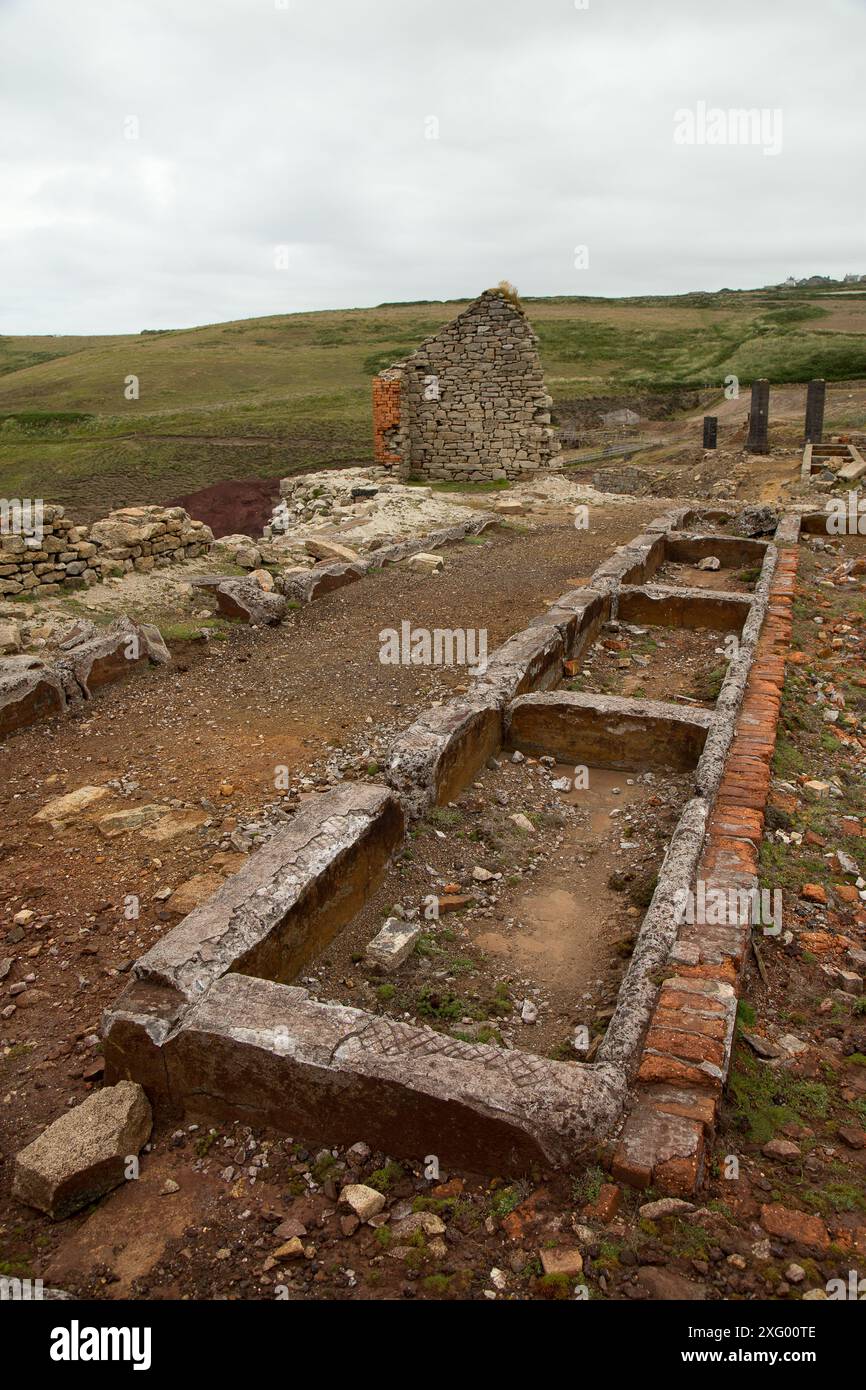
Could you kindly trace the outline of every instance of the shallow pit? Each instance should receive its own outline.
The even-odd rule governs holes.
[[[560,1059],[587,1060],[587,1052],[574,1049],[575,1029],[586,1027],[590,1040],[601,1040],[667,845],[690,787],[690,775],[666,776],[588,768],[588,786],[573,786],[575,769],[528,758],[517,764],[505,753],[486,767],[476,782],[452,805],[436,809],[412,831],[407,849],[396,858],[379,889],[358,916],[304,972],[301,982],[319,997],[422,1024],[464,1039],[490,1042]],[[366,962],[363,952],[396,906],[406,916],[416,915],[422,930],[408,958],[394,972],[379,972]],[[457,909],[425,921],[425,904],[435,895],[472,899]],[[522,1022],[522,1004],[527,998],[538,1014],[535,1023]],[[535,829],[519,828],[510,817],[524,814]],[[472,874],[479,868],[495,877],[480,883]],[[573,783],[567,792],[553,786],[564,778]]]
[[[621,623],[606,625],[596,642],[584,654],[573,677],[566,682],[564,688],[581,692],[676,702],[706,708],[714,707],[728,664],[723,635],[716,632]]]
[[[652,583],[672,585],[677,587],[696,588],[733,593],[751,594],[755,588],[761,572],[761,563],[748,561],[742,565],[734,567],[721,566],[718,570],[701,570],[693,563],[665,561],[652,576]]]

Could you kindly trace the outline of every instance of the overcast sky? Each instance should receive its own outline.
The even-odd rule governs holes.
[[[370,305],[386,300],[467,297],[506,277],[524,294],[636,294],[756,286],[793,274],[866,272],[864,158],[866,0],[587,0],[465,0],[0,0],[0,333],[137,332],[299,310]],[[737,129],[716,124],[728,143],[698,143],[712,112],[763,109],[765,126],[756,143],[736,143]]]

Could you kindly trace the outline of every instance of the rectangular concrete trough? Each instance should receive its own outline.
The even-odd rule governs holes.
[[[703,559],[714,556],[720,560],[722,567],[730,568],[760,565],[763,561],[768,543],[757,539],[720,535],[703,535],[695,533],[676,532],[665,535],[665,560],[675,563],[694,564]]]
[[[624,622],[683,629],[725,632],[740,632],[751,608],[748,596],[736,593],[685,588],[659,584],[640,587],[622,586],[618,594],[617,618]]]
[[[649,770],[685,771],[696,766],[712,723],[712,712],[696,708],[684,709],[664,702],[564,691],[548,694],[527,695],[516,700],[506,711],[506,739],[508,746],[534,756],[552,755],[561,763],[579,766],[599,766],[626,771]]]
[[[288,981],[356,914],[380,879],[390,855],[403,838],[404,822],[401,805],[387,788],[359,783],[346,784],[302,806],[285,830],[279,832],[205,902],[195,909],[135,964],[134,975],[139,979],[176,990],[187,1001],[199,998],[214,981],[229,971]]]
[[[622,1123],[630,1082],[658,1064],[667,1041],[660,1026],[644,1041],[658,998],[659,971],[704,971],[691,957],[716,943],[678,939],[677,905],[694,881],[773,582],[777,550],[761,541],[669,532],[695,515],[683,510],[663,517],[596,571],[591,588],[564,595],[533,624],[500,647],[467,694],[427,712],[393,743],[388,776],[393,789],[350,783],[304,804],[291,824],[251,858],[248,865],[142,958],[105,1023],[106,1080],[138,1079],[161,1116],[215,1122],[236,1119],[337,1143],[367,1142],[399,1157],[431,1154],[478,1171],[526,1171],[539,1162],[571,1164],[607,1145]],[[432,1029],[313,999],[290,981],[364,905],[404,832],[404,817],[455,797],[503,742],[534,755],[551,754],[563,763],[628,770],[694,771],[693,788],[670,841],[608,1029],[594,1063],[562,1062],[486,1044],[465,1042]],[[740,632],[740,653],[731,661],[715,710],[556,690],[564,658],[582,650],[609,618]],[[691,562],[712,553],[731,566],[762,562],[762,575],[752,596],[646,584],[665,557]],[[684,1127],[649,1164],[663,1191],[674,1191],[687,1159],[692,1187],[700,1170],[686,1151],[698,1126],[689,1112]],[[632,1143],[627,1129],[620,1147],[632,1158],[625,1180],[656,1139]],[[731,874],[720,844],[712,872]],[[713,1062],[712,1084],[722,1081],[726,1058]]]
[[[564,657],[580,651],[593,639],[611,612],[611,594],[592,590],[575,590],[561,596],[553,607],[523,631],[512,636],[491,655],[485,670],[475,677],[470,693],[424,713],[393,743],[386,777],[412,815],[421,815],[432,805],[444,805],[456,798],[503,741],[503,711],[505,704],[524,692],[555,687],[562,679]]]

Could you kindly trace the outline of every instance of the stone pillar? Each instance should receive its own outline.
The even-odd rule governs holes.
[[[805,443],[822,443],[823,432],[826,388],[825,380],[817,379],[810,382],[807,389],[807,394],[805,424]]]
[[[769,453],[768,435],[769,400],[770,386],[768,379],[760,379],[752,383],[750,415],[749,413],[749,432],[745,447],[748,452],[763,454]]]
[[[705,416],[703,423],[703,448],[706,450],[716,449],[717,445],[717,430],[718,422],[717,417]]]

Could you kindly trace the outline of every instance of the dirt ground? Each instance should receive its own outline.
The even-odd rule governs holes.
[[[566,687],[578,691],[654,700],[682,701],[683,705],[713,707],[729,662],[720,633],[633,625],[633,632],[622,625],[618,633],[602,637],[584,656],[580,673]]]
[[[772,385],[770,394],[769,451],[768,455],[744,454],[751,390],[744,386],[737,397],[709,400],[700,411],[660,420],[648,420],[623,435],[623,444],[644,438],[661,443],[623,459],[613,458],[587,466],[597,486],[609,485],[610,490],[689,497],[722,497],[776,504],[801,497],[800,467],[802,461],[806,384]],[[825,439],[833,432],[861,431],[866,414],[866,385],[862,382],[827,383]],[[713,451],[703,451],[702,421],[705,414],[718,417],[718,448]],[[626,464],[633,480],[626,486],[621,475]],[[568,460],[579,456],[572,451],[563,456]]]
[[[254,538],[260,536],[280,495],[280,477],[262,479],[250,478],[240,481],[216,483],[207,488],[173,498],[166,506],[182,506],[190,516],[208,525],[216,538],[232,534],[247,534]]]
[[[18,735],[4,745],[2,770],[0,998],[0,1269],[90,1297],[326,1299],[571,1298],[578,1283],[595,1299],[812,1297],[866,1259],[866,1050],[862,998],[838,987],[848,950],[866,947],[866,908],[837,854],[843,850],[863,867],[866,579],[836,579],[840,557],[866,553],[864,541],[804,542],[794,638],[762,865],[762,884],[784,892],[786,934],[762,941],[748,969],[735,1060],[706,1190],[698,1202],[661,1213],[645,1206],[659,1194],[613,1190],[600,1166],[522,1177],[437,1173],[365,1148],[324,1149],[316,1135],[274,1136],[243,1126],[158,1128],[142,1156],[141,1177],[58,1226],[9,1198],[11,1156],[100,1082],[100,1011],[119,994],[131,962],[177,919],[179,890],[194,876],[230,873],[269,823],[334,776],[375,776],[386,742],[426,704],[462,684],[460,671],[380,666],[377,634],[383,626],[488,626],[491,648],[591,570],[659,508],[653,499],[594,512],[589,535],[566,524],[496,534],[483,544],[448,548],[446,569],[436,579],[393,568],[322,600],[274,631],[231,630],[226,640],[179,647],[173,664],[106,690],[83,712]],[[400,984],[415,1011],[425,988],[434,1026],[485,1027],[546,1053],[567,1045],[576,1024],[602,1028],[651,877],[676,813],[679,790],[616,774],[590,777],[590,800],[552,790],[565,769],[498,760],[452,809],[458,819],[428,817],[371,913],[455,884],[478,899],[462,918],[444,915]],[[311,972],[326,995],[398,1008],[360,968],[349,934]],[[110,790],[85,813],[56,829],[32,818],[52,797],[93,784]],[[99,817],[156,803],[176,812],[171,839],[153,838],[165,822],[106,837]],[[361,1227],[337,1198],[348,1180],[367,1182],[386,1197],[382,1214]],[[531,832],[518,842],[508,817],[522,809],[544,828],[543,854]],[[581,1252],[579,1275],[546,1273],[550,1251]],[[598,904],[596,950],[585,950],[588,893]],[[805,784],[816,777],[837,789],[816,802]],[[291,769],[291,791],[275,794],[274,769]],[[785,1211],[789,1234],[778,1235],[765,1212]],[[557,949],[541,956],[534,946],[545,928]],[[137,921],[123,915],[129,894],[141,898]],[[534,1024],[518,1014],[527,998],[539,1011]],[[725,1156],[739,1160],[732,1182]],[[479,885],[476,866],[495,876]]]
[[[15,1012],[0,1021],[3,1218],[15,1228],[21,1210],[8,1202],[10,1157],[69,1104],[83,1098],[99,1075],[101,1013],[120,991],[131,963],[242,860],[269,816],[288,815],[300,797],[346,776],[375,776],[387,743],[432,699],[443,698],[467,680],[461,669],[381,665],[379,632],[408,618],[416,627],[487,627],[490,650],[539,612],[545,603],[578,583],[658,510],[653,503],[595,508],[588,533],[561,522],[530,531],[503,528],[478,543],[448,547],[443,573],[432,577],[400,567],[387,568],[294,614],[277,630],[231,629],[223,641],[176,644],[172,665],[143,672],[99,693],[93,703],[71,715],[21,732],[3,747],[0,844],[1,956],[13,961],[0,996]],[[106,814],[157,805],[172,807],[178,832],[163,840],[164,827],[147,826],[107,836],[97,823]],[[86,785],[109,789],[97,804],[56,829],[32,819],[47,802]],[[289,793],[275,791],[275,775],[285,767],[292,778]],[[141,902],[137,920],[124,915],[130,895]],[[21,911],[34,914],[25,926],[12,922]],[[155,896],[168,887],[176,892],[166,902]],[[47,1232],[51,1246],[66,1232]],[[197,811],[202,824],[187,823]]]
[[[564,1060],[576,1058],[575,1030],[585,1028],[588,1042],[578,1053],[585,1061],[591,1039],[601,1040],[667,843],[688,790],[688,779],[588,768],[576,785],[574,769],[526,757],[515,763],[504,753],[450,806],[434,809],[412,833],[410,841],[362,912],[301,977],[317,996],[424,1023],[468,1040],[491,1041]],[[398,916],[423,923],[423,933],[412,954],[398,971],[382,977],[363,960],[364,948],[395,909]]]

